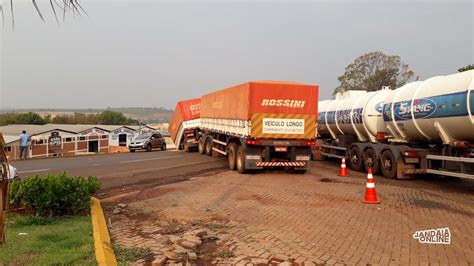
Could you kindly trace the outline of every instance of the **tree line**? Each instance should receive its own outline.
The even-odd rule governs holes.
[[[95,114],[78,113],[70,114],[64,114],[53,117],[49,114],[42,116],[34,112],[20,113],[10,113],[0,114],[0,126],[12,124],[22,124],[43,125],[51,123],[56,124],[82,124],[105,125],[138,125],[140,121],[125,117],[122,113],[107,110],[103,112]]]
[[[361,55],[345,68],[344,74],[338,77],[340,85],[334,89],[333,96],[339,93],[342,93],[349,90],[355,90],[374,91],[381,90],[385,85],[391,89],[396,89],[406,84],[406,83],[418,80],[419,78],[414,71],[410,69],[408,64],[404,63],[399,55],[387,55],[379,51],[371,52]],[[474,69],[474,64],[470,64],[458,69],[458,72],[468,71]]]

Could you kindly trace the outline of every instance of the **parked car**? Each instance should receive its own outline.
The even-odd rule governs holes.
[[[146,134],[141,134],[135,137],[131,142],[129,146],[130,153],[131,152],[135,152],[136,150],[140,150],[153,151],[151,150],[155,148],[159,148],[162,150],[166,150],[166,144],[165,140],[161,134],[159,133],[150,133]]]

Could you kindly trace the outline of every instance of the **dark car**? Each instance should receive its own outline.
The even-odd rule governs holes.
[[[129,146],[129,148],[130,152],[134,152],[137,150],[141,150],[143,149],[147,151],[153,151],[151,150],[155,148],[159,148],[162,150],[166,150],[166,144],[165,140],[161,134],[159,133],[150,133],[146,134],[141,134],[135,137],[131,142]]]

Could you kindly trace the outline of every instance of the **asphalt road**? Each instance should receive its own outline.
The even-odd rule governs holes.
[[[155,183],[162,179],[173,177],[183,177],[187,178],[194,175],[218,172],[226,169],[225,161],[221,158],[216,158],[205,156],[195,153],[189,153],[174,151],[155,151],[151,152],[122,153],[116,154],[53,158],[11,162],[16,167],[21,178],[28,176],[52,174],[65,172],[69,175],[78,176],[97,176],[101,182],[103,190],[123,189],[131,185],[151,183]]]

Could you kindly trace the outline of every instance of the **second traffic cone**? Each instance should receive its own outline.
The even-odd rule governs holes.
[[[341,166],[340,171],[338,175],[339,176],[345,177],[349,176],[348,173],[346,165],[345,158],[342,158]]]
[[[373,178],[372,169],[369,168],[368,173],[366,187],[365,193],[365,197],[363,203],[374,204],[378,204],[382,201],[378,199],[377,198],[375,187],[375,183]]]

